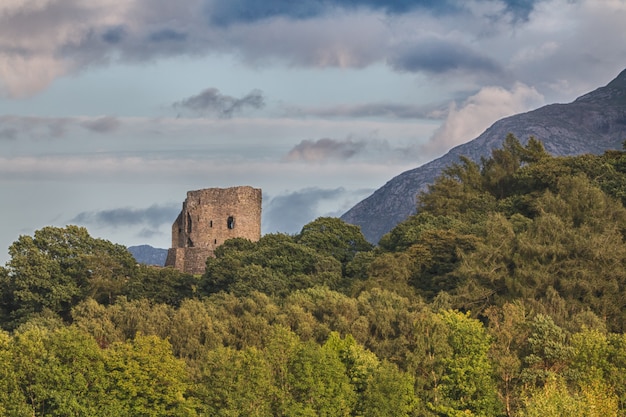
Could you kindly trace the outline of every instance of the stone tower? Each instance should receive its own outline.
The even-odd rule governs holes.
[[[259,241],[261,234],[261,212],[262,190],[246,186],[228,188],[211,188],[187,192],[187,198],[183,203],[182,210],[172,226],[172,246],[168,253],[165,265],[172,266],[185,273],[200,274],[205,271],[206,258],[213,256],[213,251],[227,239],[238,237],[244,238],[254,241]]]

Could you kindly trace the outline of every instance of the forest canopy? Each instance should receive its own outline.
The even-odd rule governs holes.
[[[626,416],[626,152],[616,150],[597,155],[552,158],[537,139],[530,138],[525,145],[509,134],[502,147],[477,163],[465,157],[450,167],[418,198],[417,213],[386,234],[376,247],[368,244],[358,228],[335,218],[318,218],[295,235],[267,234],[257,242],[234,238],[218,248],[202,276],[186,275],[175,270],[138,265],[124,246],[91,237],[86,229],[76,226],[46,227],[29,236],[20,236],[9,249],[10,259],[0,272],[0,415],[15,416],[120,415],[141,416]]]

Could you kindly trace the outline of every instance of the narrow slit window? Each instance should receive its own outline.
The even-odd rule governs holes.
[[[187,213],[187,233],[191,233],[192,229],[192,221],[191,217],[189,213]]]
[[[209,225],[210,228],[214,227],[213,226],[213,222],[214,221],[210,220]]]
[[[227,220],[227,225],[228,229],[234,229],[235,225],[235,221],[233,216],[229,216]]]

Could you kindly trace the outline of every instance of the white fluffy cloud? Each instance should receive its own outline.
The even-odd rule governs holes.
[[[438,156],[455,146],[469,141],[475,138],[496,121],[504,117],[529,110],[537,107],[543,103],[544,97],[533,88],[518,82],[511,91],[500,87],[484,87],[479,92],[465,100],[459,107],[454,103],[450,104],[448,115],[445,121],[428,142],[422,149],[432,157]]]

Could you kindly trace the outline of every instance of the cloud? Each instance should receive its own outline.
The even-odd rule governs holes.
[[[343,140],[338,140],[326,138],[315,140],[304,140],[289,151],[285,158],[288,161],[295,161],[318,162],[333,159],[345,160],[354,156],[366,147],[365,141],[354,141],[350,138]]]
[[[464,101],[458,109],[456,103],[451,103],[447,118],[444,123],[421,149],[433,157],[438,156],[453,147],[471,140],[477,137],[492,124],[501,118],[532,109],[544,104],[544,97],[533,88],[518,82],[510,91],[501,87],[486,87]]]
[[[338,8],[352,10],[364,8],[375,11],[379,11],[391,15],[400,15],[417,10],[430,12],[438,15],[460,13],[466,8],[462,0],[404,0],[400,1],[378,0],[303,0],[299,1],[269,0],[261,2],[254,0],[237,0],[223,1],[215,0],[210,2],[206,9],[212,22],[219,25],[227,25],[235,23],[249,23],[277,17],[286,17],[299,20],[308,19],[322,15]],[[512,14],[516,20],[525,20],[533,9],[536,0],[505,0],[505,12]]]
[[[286,114],[292,116],[311,116],[327,118],[361,118],[384,117],[402,119],[426,119],[437,118],[436,116],[441,110],[439,105],[420,105],[386,102],[388,103],[369,103],[346,105],[340,105],[321,107],[297,107],[287,108]]]
[[[248,22],[248,23],[279,16],[300,19],[310,18],[319,15],[323,12],[324,8],[320,1],[296,1],[274,0],[261,1],[247,0],[236,0],[224,1],[214,0],[209,2],[206,11],[210,19],[214,24],[221,25],[227,25],[238,22]]]
[[[54,80],[79,68],[82,63],[73,58],[73,49],[91,36],[100,25],[125,19],[118,13],[126,7],[114,0],[96,0],[87,3],[74,0],[63,1],[43,0],[26,2],[20,1],[1,2],[0,11],[0,80],[5,93],[13,97],[22,97],[31,95],[46,87]],[[103,56],[99,53],[96,59],[91,59],[90,64],[102,60]]]
[[[219,90],[215,88],[208,88],[200,93],[177,102],[173,104],[173,108],[190,110],[198,114],[215,114],[220,117],[229,118],[246,108],[259,109],[265,105],[263,94],[260,90],[254,90],[241,98],[237,98],[221,94]]]
[[[278,231],[285,233],[294,234],[300,232],[303,226],[321,216],[333,216],[338,217],[344,210],[372,192],[372,190],[356,190],[350,191],[341,187],[333,189],[327,189],[311,187],[292,192],[288,192],[274,197],[263,207],[263,227],[264,233],[272,233]],[[322,209],[325,202],[335,208],[332,212]]]
[[[355,68],[382,63],[397,71],[435,75],[440,83],[452,81],[459,83],[472,72],[480,72],[493,85],[518,80],[530,85],[533,79],[563,90],[562,79],[574,80],[576,85],[589,82],[589,70],[610,76],[623,66],[626,50],[622,28],[625,14],[623,2],[586,0],[477,0],[469,2],[458,0],[404,0],[400,1],[366,0],[306,0],[295,2],[280,0],[181,0],[177,2],[162,0],[93,0],[89,2],[42,0],[27,2],[12,1],[0,3],[0,89],[6,96],[21,97],[35,94],[60,77],[116,62],[138,64],[169,57],[198,57],[221,54],[232,56],[244,63],[256,67],[272,65]],[[544,53],[544,62],[537,62],[538,53]]]
[[[486,55],[474,50],[469,46],[453,40],[436,39],[422,39],[416,42],[401,44],[389,59],[390,64],[396,71],[418,72],[422,71],[435,74],[450,72],[459,72],[497,74],[503,72],[496,61]]]
[[[99,118],[88,120],[79,123],[85,129],[98,133],[109,133],[115,131],[120,127],[121,123],[117,118],[110,116],[104,116]]]
[[[81,212],[70,221],[74,223],[103,226],[115,228],[142,225],[148,225],[157,228],[164,224],[169,224],[173,223],[180,210],[180,206],[172,204],[168,205],[155,205],[145,208],[132,208],[128,207],[106,210],[86,212]]]
[[[0,123],[3,127],[0,130],[0,138],[9,139],[29,138],[34,139],[65,138],[78,127],[85,129],[91,132],[103,134],[116,131],[122,126],[122,122],[117,118],[112,116],[92,117],[46,117],[5,115],[0,117]]]
[[[144,228],[137,233],[136,232],[136,237],[144,239],[153,239],[156,237],[162,236],[164,233],[160,230],[156,229]]]
[[[598,87],[597,81],[604,79],[608,81],[622,70],[626,61],[626,33],[623,29],[626,18],[626,1],[598,1],[586,0],[574,2],[566,0],[552,0],[539,3],[527,24],[517,29],[516,36],[509,40],[509,44],[501,46],[512,52],[510,65],[519,76],[518,80],[535,86],[543,91],[561,93],[549,101],[562,100],[562,95],[569,97],[583,93]]]
[[[183,42],[187,40],[188,36],[186,33],[167,28],[166,29],[162,29],[154,32],[149,35],[148,39],[152,42]]]
[[[70,66],[68,63],[51,56],[45,55],[39,55],[35,53],[29,55],[3,52],[0,48],[0,94],[16,98],[20,98],[33,95],[46,88],[51,83],[58,78],[66,74],[70,71]]]
[[[112,45],[118,44],[123,41],[124,38],[128,35],[126,27],[124,25],[116,26],[104,29],[101,35],[101,39],[105,42]]]
[[[21,137],[26,137],[34,139],[47,138],[60,138],[66,135],[72,124],[72,119],[68,118],[52,118],[29,116],[21,116],[5,115],[0,117],[0,125],[4,126],[0,132],[0,138],[9,139],[17,139]]]
[[[291,164],[286,156],[304,137],[315,141],[320,138],[329,138],[360,151],[347,160],[350,164],[391,165],[406,163],[408,159],[401,149],[412,143],[423,142],[432,134],[438,123],[409,119],[392,121],[363,119],[325,120],[305,118],[265,118],[261,117],[228,119],[220,118],[201,118],[100,117],[51,118],[26,116],[0,116],[0,131],[4,131],[4,145],[0,152],[0,175],[24,175],[34,178],[44,178],[52,171],[63,177],[79,175],[83,178],[108,174],[119,178],[127,174],[144,178],[165,177],[178,173],[202,172],[204,176],[215,163],[226,164],[238,163],[247,167],[254,162],[264,163],[270,162],[278,166]],[[329,158],[325,163],[347,161],[328,154]],[[292,159],[294,165],[304,165],[305,160]],[[145,176],[142,170],[150,173]]]
[[[12,127],[7,127],[9,128],[4,128],[0,129],[0,139],[9,140],[13,140],[17,138],[18,136],[18,131],[16,128]]]
[[[352,164],[362,162],[374,164],[383,164],[391,166],[400,163],[424,163],[423,141],[397,141],[393,143],[389,140],[377,138],[377,131],[361,137],[352,134],[341,140],[329,138],[324,138],[316,140],[307,139],[302,141],[290,149],[283,158],[284,162],[315,164],[344,163],[348,161]]]

